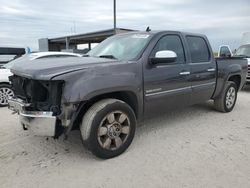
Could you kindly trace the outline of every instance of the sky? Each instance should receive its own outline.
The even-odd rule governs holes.
[[[230,45],[232,49],[238,48],[240,44],[242,34],[245,32],[250,32],[250,0],[219,0],[210,0],[208,1],[202,0],[117,0],[117,27],[139,30],[145,30],[148,25],[153,30],[174,30],[207,34],[214,51],[217,51],[220,45],[225,44]],[[113,0],[33,0],[0,0],[0,46],[6,45],[29,46],[33,50],[38,50],[38,38],[47,38],[58,37],[72,34],[89,32],[113,28]]]

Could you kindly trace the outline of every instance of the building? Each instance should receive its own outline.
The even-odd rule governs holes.
[[[79,50],[77,50],[77,46],[81,44],[87,44],[87,50],[91,49],[91,44],[94,43],[99,43],[109,37],[115,34],[124,33],[133,31],[135,30],[121,28],[117,28],[114,33],[114,29],[111,29],[94,32],[66,36],[54,38],[45,38],[39,39],[39,51],[64,51],[79,52]],[[84,53],[84,49],[80,52]]]

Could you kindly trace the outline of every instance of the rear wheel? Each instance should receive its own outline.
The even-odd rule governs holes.
[[[8,105],[8,98],[13,97],[14,95],[14,94],[13,90],[12,90],[10,85],[6,84],[0,84],[0,107],[3,107]]]
[[[114,157],[119,155],[125,151],[128,148],[132,141],[135,133],[136,124],[136,120],[135,115],[133,111],[129,105],[122,101],[114,99],[106,99],[98,102],[93,105],[86,113],[83,118],[82,123],[80,127],[82,137],[84,145],[95,155],[98,157],[106,159]]]
[[[237,84],[236,86],[235,82],[230,81],[228,82],[227,82],[226,86],[220,98],[214,100],[215,104],[216,111],[217,110],[223,112],[231,112],[233,109],[235,105],[237,98],[237,91],[238,93]]]

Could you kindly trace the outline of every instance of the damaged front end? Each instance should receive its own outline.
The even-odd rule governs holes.
[[[61,108],[61,104],[62,90],[64,85],[64,81],[55,81],[51,80],[47,81],[39,80],[35,80],[15,75],[10,77],[10,80],[12,84],[15,96],[14,98],[9,99],[9,109],[13,110],[13,111],[18,113],[20,117],[19,116],[20,124],[23,126],[24,130],[31,130],[35,135],[46,136],[51,136],[58,137],[62,132],[63,128],[60,121],[57,117],[62,114]]]

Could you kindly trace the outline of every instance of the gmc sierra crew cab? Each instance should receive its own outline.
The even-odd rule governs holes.
[[[197,34],[169,31],[152,31],[148,32],[134,32],[116,35],[105,40],[83,57],[79,58],[72,57],[68,58],[50,58],[34,60],[31,65],[28,59],[22,58],[11,69],[13,74],[10,78],[15,96],[9,100],[9,108],[19,114],[20,123],[24,130],[31,130],[37,135],[57,137],[61,135],[66,135],[73,129],[80,128],[83,143],[93,154],[101,158],[112,158],[124,152],[132,142],[135,132],[137,123],[148,117],[162,113],[174,108],[178,108],[203,102],[212,99],[217,110],[223,112],[229,112],[233,110],[237,97],[237,93],[245,83],[247,70],[247,60],[240,58],[223,58],[215,59],[210,45],[206,36]]]

